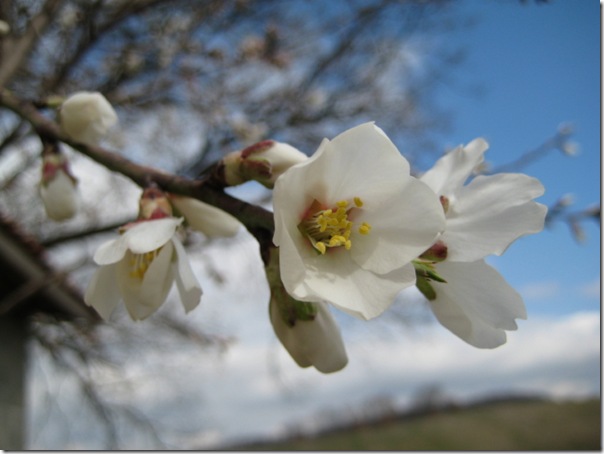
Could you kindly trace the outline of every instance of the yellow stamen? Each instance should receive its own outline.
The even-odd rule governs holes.
[[[371,230],[371,225],[365,222],[363,222],[361,226],[360,226],[358,230],[360,234],[365,235],[369,234],[369,233]]]
[[[314,246],[323,256],[326,252],[327,247],[326,247],[325,243],[321,242],[316,242],[314,245]]]
[[[353,197],[354,206],[347,200],[343,200],[336,202],[335,207],[324,209],[324,205],[315,200],[308,210],[308,213],[298,227],[301,232],[309,239],[313,247],[322,255],[326,253],[328,248],[333,248],[343,246],[346,250],[350,250],[352,246],[351,234],[354,224],[349,218],[350,213],[364,205],[363,201],[358,197]],[[364,222],[358,227],[358,232],[363,235],[369,234],[371,227],[368,223]]]
[[[148,269],[153,261],[159,254],[161,248],[150,252],[139,254],[132,254],[130,261],[131,270],[129,276],[134,278],[143,279]]]

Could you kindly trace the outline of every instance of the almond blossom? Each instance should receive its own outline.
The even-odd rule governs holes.
[[[476,139],[464,147],[459,147],[442,157],[421,179],[433,189],[439,197],[446,216],[446,228],[436,243],[415,262],[418,276],[417,285],[430,302],[431,307],[439,322],[469,344],[481,348],[494,348],[506,342],[506,331],[517,329],[515,319],[526,319],[526,311],[521,296],[493,269],[482,260],[489,254],[500,255],[517,239],[525,235],[538,232],[543,229],[547,208],[532,200],[543,194],[544,188],[537,179],[521,174],[478,175],[465,185],[474,170],[481,164],[488,145],[483,139]]]
[[[87,289],[84,299],[87,304],[95,308],[104,319],[108,318],[120,300],[124,301],[126,308],[132,319],[140,321],[155,312],[165,301],[172,286],[175,282],[182,303],[187,313],[199,304],[202,293],[201,288],[191,268],[184,248],[177,236],[178,230],[184,219],[172,217],[170,205],[165,198],[157,197],[158,189],[152,188],[144,192],[141,200],[141,218],[137,221],[122,227],[120,237],[103,244],[97,250],[93,258],[96,263],[101,266],[95,273]]]
[[[281,276],[285,289],[296,300],[316,303],[327,302],[352,315],[364,319],[370,319],[382,313],[392,302],[400,290],[415,283],[415,272],[410,262],[430,246],[444,227],[444,214],[438,199],[428,186],[410,175],[409,164],[382,130],[370,122],[344,132],[331,141],[325,139],[315,154],[307,160],[290,168],[277,179],[274,189],[275,245],[279,246]]]

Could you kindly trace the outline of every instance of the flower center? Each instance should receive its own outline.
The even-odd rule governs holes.
[[[148,269],[153,261],[159,254],[162,248],[161,247],[153,251],[142,254],[132,254],[129,262],[131,269],[130,273],[130,277],[141,279],[143,279]]]
[[[325,208],[321,203],[316,200],[313,201],[301,223],[298,225],[298,229],[308,238],[312,245],[320,254],[324,255],[328,248],[334,248],[343,246],[346,250],[350,250],[352,246],[352,242],[350,238],[353,227],[353,223],[349,217],[352,211],[363,206],[363,201],[358,197],[354,197],[352,207],[350,202],[345,200],[337,202],[335,207],[331,208]],[[358,232],[363,235],[369,234],[371,227],[368,223],[364,222],[358,227]]]

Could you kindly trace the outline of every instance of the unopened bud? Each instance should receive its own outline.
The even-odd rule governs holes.
[[[159,219],[172,216],[172,207],[165,193],[156,187],[149,187],[144,190],[139,203],[139,219],[143,220]]]
[[[224,180],[228,186],[232,186],[241,184],[247,181],[254,180],[259,182],[268,188],[272,189],[277,178],[289,168],[306,160],[307,156],[295,148],[287,144],[270,140],[266,140],[255,144],[240,151],[231,153],[223,158]]]
[[[281,280],[279,270],[279,256],[277,248],[271,248],[265,270],[271,292],[269,310],[271,323],[275,333],[284,347],[300,367],[308,367],[313,366],[321,372],[326,373],[336,372],[346,366],[348,359],[338,326],[325,303],[319,303],[301,302],[294,299],[286,292]]]
[[[117,116],[112,106],[101,93],[95,92],[77,92],[66,99],[62,104],[59,111],[59,118],[62,129],[71,138],[76,141],[91,145],[97,144],[117,122]]]
[[[43,155],[42,174],[40,184],[40,195],[42,200],[48,217],[54,220],[59,221],[65,220],[74,216],[77,211],[79,204],[79,195],[77,191],[77,180],[71,173],[68,162],[65,156],[57,150],[55,146],[46,147]]]
[[[447,257],[448,252],[448,248],[446,244],[439,240],[427,250],[422,254],[421,254],[419,258],[430,262],[439,262],[444,261]]]

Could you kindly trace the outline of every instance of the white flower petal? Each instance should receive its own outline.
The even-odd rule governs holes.
[[[191,228],[203,233],[209,237],[230,237],[236,235],[242,225],[236,218],[220,209],[192,198],[172,195],[170,195],[170,201],[185,218]]]
[[[517,330],[515,319],[526,319],[526,310],[521,297],[503,278],[498,272],[483,261],[473,262],[442,262],[437,265],[437,271],[448,283],[430,282],[438,297],[429,304],[440,323],[467,343],[479,348],[495,348],[506,342],[506,330]]]
[[[176,257],[173,261],[174,272],[173,272],[178,291],[183,305],[187,313],[195,308],[199,304],[203,292],[200,285],[195,276],[191,267],[185,250],[180,242],[175,237],[172,241],[174,248]]]
[[[326,302],[332,304],[341,310],[357,318],[368,320],[376,317],[385,311],[392,303],[399,292],[415,283],[415,272],[413,266],[409,264],[401,269],[379,275],[367,270],[360,268],[346,256],[346,250],[329,252],[326,256],[321,256],[313,263],[320,266],[307,266],[304,278],[297,286],[289,286],[283,272],[283,264],[281,268],[281,274],[285,288],[297,300],[311,302]]]
[[[112,312],[121,299],[121,295],[115,281],[116,279],[116,267],[112,265],[103,266],[96,270],[88,286],[84,296],[85,303],[94,308],[101,316],[104,320],[108,320]]]
[[[129,250],[136,254],[140,254],[153,251],[168,243],[175,233],[177,228],[182,222],[183,218],[163,218],[159,219],[141,221],[126,231],[123,236]]]
[[[133,320],[142,320],[156,311],[165,301],[174,280],[171,267],[174,249],[172,242],[168,242],[161,250],[157,257],[151,263],[142,280],[131,275],[132,267],[130,260],[134,261],[133,253],[128,252],[125,257],[117,266],[118,284],[128,311]]]
[[[40,186],[40,195],[42,199],[47,216],[53,220],[60,221],[68,219],[74,216],[78,209],[79,205],[79,193],[72,179],[59,169],[51,180]]]
[[[269,311],[272,325],[277,336],[290,355],[300,367],[314,366],[319,372],[328,373],[335,372],[345,367],[348,361],[345,349],[338,326],[326,305],[321,303],[314,304],[318,311],[314,320],[310,321],[298,320],[293,327],[288,326],[281,318],[277,304],[271,300]]]
[[[320,192],[315,194],[315,198],[331,207],[341,200],[351,200],[355,197],[366,199],[381,200],[389,195],[402,189],[406,184],[405,178],[410,172],[409,164],[382,130],[372,123],[365,123],[344,132],[325,144],[322,150],[316,152],[321,155],[309,165],[297,166],[290,170],[302,170],[308,176],[316,172],[321,181],[319,185]],[[307,183],[305,187],[312,187],[311,183]]]
[[[468,185],[459,190],[455,201],[447,214],[447,228],[441,239],[448,247],[448,261],[475,261],[491,254],[501,255],[514,240],[521,236],[542,231],[547,208],[531,200],[543,194],[544,188],[537,179],[520,174],[497,174],[499,175],[477,177]]]
[[[472,141],[464,147],[460,146],[441,157],[431,169],[421,176],[420,180],[427,184],[436,194],[449,197],[462,187],[473,171],[484,159],[484,153],[488,148],[488,144],[483,138],[479,138]]]
[[[97,265],[107,265],[116,263],[122,260],[128,249],[128,244],[122,235],[116,239],[110,240],[102,244],[96,251],[93,257],[93,259]]]
[[[360,212],[359,222],[366,222],[371,225],[371,232],[367,235],[361,235],[355,228],[351,235],[352,247],[349,252],[354,261],[358,263],[361,267],[379,274],[387,273],[403,266],[420,255],[433,244],[437,236],[445,228],[445,218],[443,210],[438,198],[428,186],[414,178],[401,176],[401,181],[406,179],[407,183],[402,191],[393,194],[378,206],[372,206],[372,200],[367,200]]]

